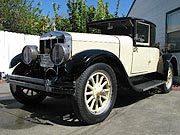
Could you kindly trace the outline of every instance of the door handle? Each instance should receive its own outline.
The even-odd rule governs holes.
[[[138,48],[136,47],[134,47],[133,50],[133,52],[138,52]]]

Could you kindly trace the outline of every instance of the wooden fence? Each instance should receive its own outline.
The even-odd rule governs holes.
[[[16,33],[4,31],[0,31],[0,70],[1,74],[2,72],[10,74],[12,71],[12,69],[9,69],[9,64],[12,58],[18,54],[22,52],[23,47],[26,45],[35,45],[39,46],[39,36]]]

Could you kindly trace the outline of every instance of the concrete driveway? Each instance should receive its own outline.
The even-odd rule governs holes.
[[[58,99],[48,98],[41,104],[37,106],[32,108],[24,106],[13,99],[8,90],[9,90],[7,84],[0,84],[0,135],[61,135],[126,135],[180,135],[180,91],[173,91],[167,94],[160,94],[150,95],[146,93],[142,94],[136,94],[124,96],[119,97],[113,110],[108,118],[104,122],[94,125],[86,126],[79,122],[74,115],[72,109],[70,101],[67,99]]]

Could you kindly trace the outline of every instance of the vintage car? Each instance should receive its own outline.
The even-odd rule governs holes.
[[[15,67],[12,75],[7,75],[7,80],[10,84],[10,87],[12,94],[16,100],[25,105],[35,105],[43,101],[47,96],[59,98],[67,96],[71,100],[74,111],[79,120],[88,124],[92,124],[100,122],[107,118],[113,107],[118,93],[123,93],[127,91],[142,92],[149,90],[156,87],[160,89],[164,94],[171,90],[173,82],[173,77],[177,75],[178,66],[176,56],[169,54],[162,54],[160,51],[159,46],[155,41],[156,26],[151,22],[142,19],[127,17],[125,18],[120,18],[98,21],[87,24],[88,33],[77,33],[71,32],[53,31],[43,34],[40,38],[40,43],[39,47],[34,45],[28,45],[23,48],[22,53],[13,58],[10,64],[10,68]]]

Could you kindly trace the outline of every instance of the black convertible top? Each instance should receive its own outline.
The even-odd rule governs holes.
[[[113,24],[117,23],[119,25],[123,25],[124,27],[128,26],[127,27],[131,25],[133,28],[134,23],[132,22],[137,21],[139,21],[150,24],[151,25],[157,26],[155,24],[151,22],[144,19],[137,18],[133,17],[122,17],[120,18],[115,18],[103,20],[91,22],[87,24],[87,27],[91,27],[98,28],[104,27],[106,25],[107,27],[107,24],[111,23],[115,23]]]

